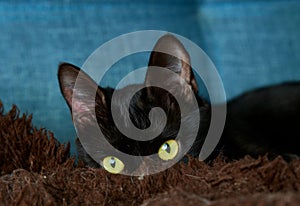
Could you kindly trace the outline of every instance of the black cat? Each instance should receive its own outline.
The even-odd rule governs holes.
[[[175,141],[180,126],[187,128],[199,128],[196,139],[187,153],[195,157],[198,156],[208,131],[211,118],[211,106],[203,99],[198,96],[198,87],[189,60],[189,56],[183,45],[172,35],[165,35],[159,39],[155,47],[168,46],[173,49],[180,58],[156,51],[152,51],[149,62],[149,66],[146,76],[144,85],[158,78],[184,99],[187,106],[191,103],[190,95],[195,95],[197,100],[197,107],[194,111],[200,113],[200,123],[194,120],[192,114],[181,116],[181,110],[173,95],[167,91],[153,86],[139,90],[130,100],[126,94],[141,85],[130,85],[122,89],[116,90],[109,88],[101,88],[86,74],[79,75],[80,69],[73,65],[64,63],[59,66],[58,77],[61,91],[72,112],[74,122],[76,122],[77,130],[84,129],[92,132],[95,126],[90,122],[95,118],[108,143],[118,150],[134,156],[144,156],[156,154],[162,159],[167,161],[180,155],[182,146],[189,143]],[[270,156],[294,154],[299,156],[298,140],[300,136],[299,128],[300,104],[300,83],[294,82],[268,87],[246,93],[228,102],[226,122],[222,137],[215,151],[219,153],[221,149],[229,158],[239,158],[247,154],[254,156],[262,155],[268,152]],[[159,127],[162,122],[158,121],[150,122],[149,113],[153,107],[161,107],[167,116],[166,125],[158,136],[152,140],[146,141],[134,140],[126,137],[116,127],[111,112],[112,108],[117,109],[120,120],[128,121],[123,117],[124,111],[129,109],[130,120],[137,128],[145,129],[152,125]],[[113,173],[118,173],[125,168],[129,170],[128,163],[132,169],[138,167],[141,162],[129,163],[119,158],[117,152],[113,154],[107,150],[108,145],[95,137],[88,138],[95,138],[94,144],[86,144],[84,148],[95,147],[99,161],[95,161],[86,153],[79,140],[76,140],[79,158],[89,165],[97,168],[102,160],[104,168]],[[162,67],[174,71],[184,79],[189,88],[185,88],[179,78],[167,76],[152,76],[151,72],[153,66]],[[82,79],[81,87],[75,89],[75,83],[78,78]],[[116,95],[116,102],[111,101],[114,91]],[[76,102],[71,101],[75,93],[77,98],[73,98]],[[91,90],[97,90],[96,95]],[[107,163],[111,170],[105,167]],[[121,165],[118,170],[116,164]],[[190,135],[186,133],[186,138]]]

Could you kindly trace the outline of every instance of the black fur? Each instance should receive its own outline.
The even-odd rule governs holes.
[[[156,153],[161,145],[167,140],[176,138],[180,124],[187,128],[192,128],[198,126],[191,113],[181,118],[179,105],[170,93],[159,88],[149,87],[136,93],[132,99],[127,98],[126,93],[138,86],[131,85],[119,90],[98,87],[96,98],[89,93],[89,88],[97,87],[96,83],[85,74],[83,78],[86,85],[82,91],[74,91],[74,84],[80,69],[72,64],[60,64],[58,76],[61,90],[73,114],[74,121],[78,120],[81,128],[93,129],[88,120],[90,110],[95,109],[90,106],[90,101],[96,101],[96,118],[101,129],[109,143],[118,150],[136,156],[145,156]],[[247,154],[253,156],[263,155],[268,152],[271,157],[278,155],[300,154],[298,143],[300,136],[299,128],[300,104],[300,83],[294,82],[258,89],[244,94],[228,102],[225,128],[221,140],[216,149],[218,153],[221,149],[229,158],[240,158]],[[180,42],[171,35],[166,35],[159,40],[155,48],[171,45],[171,49],[177,49],[182,59],[158,52],[153,51],[149,61],[149,66],[158,66],[170,69],[179,74],[190,86],[197,99],[201,118],[200,128],[196,139],[188,153],[197,158],[207,133],[210,123],[210,116],[211,106],[204,100],[197,95],[198,87],[189,64],[189,56]],[[167,115],[167,123],[161,134],[153,140],[147,141],[139,141],[130,139],[123,135],[116,127],[112,118],[111,111],[112,106],[118,110],[119,118],[123,119],[124,110],[129,110],[131,120],[135,126],[141,129],[148,128],[150,124],[149,113],[152,107],[161,107]],[[186,97],[186,104],[189,104],[189,92],[182,88],[180,82],[175,78],[163,77],[162,81],[173,86],[175,91]],[[77,138],[79,158],[83,159],[89,166],[100,166],[85,151]],[[97,145],[100,159],[106,155],[113,155],[106,153],[106,146],[95,140]],[[72,97],[74,92],[78,93],[78,103],[81,107],[72,108]],[[150,76],[151,68],[149,68],[145,80],[145,86],[156,77]],[[117,95],[117,101],[112,103],[111,98],[114,91]],[[159,126],[159,121],[150,123]]]
[[[228,156],[237,158],[247,154],[254,156],[262,155],[268,152],[271,157],[275,157],[277,155],[282,155],[287,157],[293,154],[299,155],[300,153],[299,143],[300,137],[300,118],[300,82],[290,82],[258,89],[244,94],[234,99],[227,104],[228,108],[227,119],[223,137],[223,141],[225,146],[224,151]]]

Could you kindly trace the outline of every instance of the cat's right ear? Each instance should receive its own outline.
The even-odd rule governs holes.
[[[191,66],[190,57],[187,51],[182,43],[174,36],[170,34],[166,34],[159,39],[154,47],[149,59],[148,68],[145,80],[145,85],[148,87],[154,83],[161,85],[169,89],[167,90],[180,95],[186,100],[191,100],[192,96],[196,93],[198,93],[198,86]],[[167,102],[170,98],[164,94],[159,93],[163,90],[159,90],[156,88],[147,88],[147,94],[149,98],[159,99],[164,98],[163,102]],[[168,71],[172,71],[175,75],[170,75],[170,73],[158,73],[155,67],[158,68],[158,67]]]
[[[67,103],[71,111],[73,116],[76,120],[81,122],[87,120],[89,116],[95,114],[94,109],[101,108],[97,110],[97,117],[102,115],[102,117],[106,116],[106,112],[107,108],[106,103],[105,96],[101,88],[99,88],[96,82],[92,79],[84,72],[77,67],[71,64],[64,63],[59,66],[58,73],[58,78],[61,92]],[[102,114],[98,114],[99,111]]]

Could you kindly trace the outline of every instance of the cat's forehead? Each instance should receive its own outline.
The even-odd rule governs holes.
[[[141,91],[144,86],[143,84],[132,84],[119,89],[115,89],[111,97],[112,99],[116,100],[116,102],[112,102],[114,105],[114,103],[121,104],[129,104],[129,103],[132,99],[134,97],[136,98],[140,96],[141,92]]]
[[[129,85],[128,85],[124,87],[115,89],[114,92],[119,93],[129,93],[136,92],[143,88],[144,86],[144,84],[131,84]]]

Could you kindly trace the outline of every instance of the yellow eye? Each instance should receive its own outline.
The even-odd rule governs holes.
[[[121,173],[124,168],[124,163],[120,160],[117,158],[113,156],[107,156],[107,157],[103,159],[103,165],[104,169],[111,173],[116,174]]]
[[[178,144],[176,140],[168,140],[160,147],[158,153],[159,157],[163,160],[171,160],[175,158],[179,150],[179,148]]]

